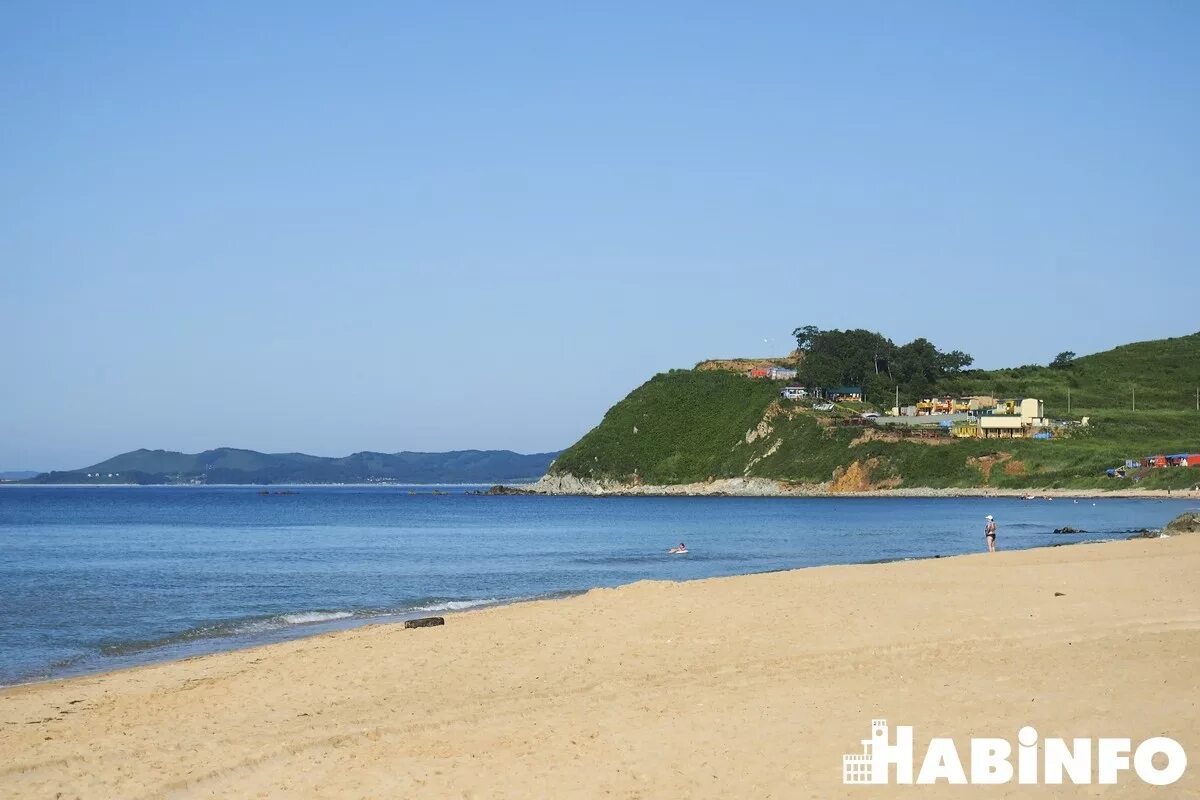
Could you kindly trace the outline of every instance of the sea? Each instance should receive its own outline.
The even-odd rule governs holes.
[[[996,516],[1000,550],[1126,538],[1136,531],[1161,527],[1197,502],[1165,499],[826,498],[580,497],[488,496],[470,486],[124,487],[0,486],[0,685],[99,671],[255,645],[373,622],[390,621],[539,598],[554,598],[646,579],[675,581],[818,566],[938,557],[982,551],[985,514]],[[1067,535],[1052,532],[1066,525],[1087,532]],[[667,554],[682,541],[687,555]]]

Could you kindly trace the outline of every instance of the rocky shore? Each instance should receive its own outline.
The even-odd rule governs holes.
[[[802,484],[756,477],[719,479],[686,484],[658,485],[630,483],[606,479],[581,478],[570,474],[549,474],[532,484],[520,486],[495,486],[486,493],[498,495],[647,496],[809,497],[1026,497],[1031,495],[1040,498],[1170,498],[1200,499],[1200,492],[1193,490],[1176,491],[1125,488],[1109,490],[1091,489],[1010,489],[987,487],[965,487],[943,488],[913,487],[856,491],[839,491],[831,483]]]

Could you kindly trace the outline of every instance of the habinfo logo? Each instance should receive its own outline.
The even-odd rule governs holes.
[[[1004,738],[970,738],[965,763],[953,738],[931,738],[916,773],[915,784],[1007,784],[1015,779],[1018,784],[1114,784],[1131,779],[1130,771],[1144,783],[1161,786],[1173,784],[1183,776],[1187,766],[1186,754],[1178,742],[1168,737],[1151,737],[1134,746],[1130,738],[1047,738],[1040,741],[1038,731],[1026,725],[1017,732],[1016,746]],[[863,753],[843,755],[843,784],[914,784],[914,760],[913,727],[896,726],[893,740],[886,719],[872,720],[870,738],[862,740]]]

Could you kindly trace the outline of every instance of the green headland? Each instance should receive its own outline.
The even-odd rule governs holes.
[[[799,347],[786,358],[716,360],[655,375],[610,409],[598,425],[560,455],[550,469],[548,480],[568,478],[617,484],[667,486],[737,478],[760,478],[839,491],[916,488],[1079,489],[1185,489],[1200,485],[1200,467],[1131,468],[1120,478],[1107,476],[1106,470],[1157,454],[1200,453],[1200,334],[1136,343],[1085,356],[1063,353],[1050,364],[994,370],[970,369],[971,357],[958,351],[942,352],[924,339],[900,346],[870,331],[824,331],[802,327],[796,331]],[[948,394],[1041,399],[1051,438],[957,439],[945,429],[916,434],[908,428],[862,419],[865,412],[891,413],[894,407]],[[831,410],[819,410],[820,399],[786,400],[779,394],[786,385],[825,386],[850,384],[863,387],[863,401],[837,401]],[[752,369],[770,364],[797,369],[796,377],[784,381],[750,377]]]

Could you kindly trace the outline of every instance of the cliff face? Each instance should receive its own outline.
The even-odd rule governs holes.
[[[663,487],[704,485],[717,492],[741,493],[747,484],[757,487],[748,493],[763,493],[771,483],[861,491],[901,486],[903,481],[895,466],[897,453],[923,458],[935,447],[927,443],[899,442],[859,426],[844,426],[836,423],[857,415],[850,407],[834,415],[814,412],[809,405],[780,400],[780,384],[720,371],[674,371],[656,376],[611,409],[601,423],[557,459],[542,485],[571,493],[604,493],[622,486],[626,491],[660,493]],[[955,471],[943,468],[943,485],[948,484]],[[960,459],[957,466],[968,473],[966,462]],[[960,476],[968,484],[971,474]]]

